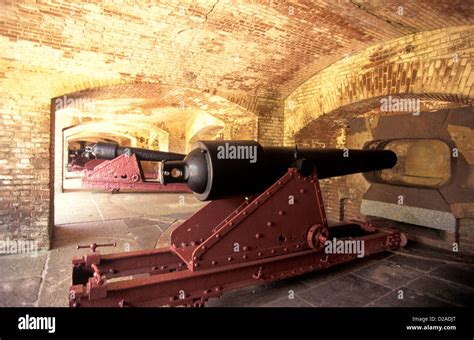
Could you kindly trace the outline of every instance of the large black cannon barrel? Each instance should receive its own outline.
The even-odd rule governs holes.
[[[168,161],[161,163],[160,180],[163,184],[170,183],[186,183],[201,201],[219,199],[236,195],[253,194],[260,193],[286,173],[289,167],[298,166],[303,170],[309,168],[311,173],[315,168],[320,179],[363,172],[374,171],[393,167],[397,162],[397,158],[394,152],[382,150],[322,149],[281,147],[263,147],[255,141],[199,141],[196,148],[191,151],[183,161]]]
[[[122,147],[115,143],[111,143],[99,142],[92,147],[91,151],[96,158],[101,159],[110,160],[115,158],[125,153],[131,154],[135,154],[138,160],[147,161],[179,160],[183,160],[186,155],[182,154],[159,151],[145,149],[141,148],[127,147]]]

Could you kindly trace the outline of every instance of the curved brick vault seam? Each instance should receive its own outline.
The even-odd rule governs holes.
[[[194,88],[184,87],[180,87],[158,83],[146,82],[129,82],[110,80],[110,82],[103,83],[99,86],[86,87],[77,91],[65,92],[54,97],[52,100],[65,96],[69,98],[85,98],[89,97],[94,100],[109,99],[129,97],[150,99],[149,91],[155,90],[157,102],[160,98],[160,95],[174,92],[178,92],[175,97],[172,93],[170,97],[176,101],[172,104],[179,105],[178,99],[186,99],[184,94],[193,94],[193,100],[205,100],[212,102],[212,96],[220,97],[223,100],[229,102],[237,107],[242,111],[247,111],[249,114],[258,115],[258,106],[261,100],[266,101],[269,99],[241,94],[233,92],[215,91],[210,92]]]
[[[52,120],[56,119],[59,112],[56,113],[54,108],[56,100],[64,98],[81,100],[88,99],[92,102],[103,100],[111,100],[124,98],[131,99],[144,99],[144,103],[131,104],[142,110],[145,117],[154,109],[163,108],[172,108],[179,109],[181,104],[185,109],[195,109],[206,112],[211,116],[220,121],[225,125],[246,125],[254,123],[256,127],[259,111],[261,108],[260,98],[248,96],[240,96],[233,94],[218,92],[211,93],[200,91],[196,89],[170,86],[156,83],[142,82],[137,82],[121,84],[115,84],[112,80],[112,85],[105,85],[92,88],[88,88],[58,96],[52,99],[51,103],[53,115]],[[226,138],[233,138],[228,133]],[[170,132],[166,127],[163,131]],[[117,113],[123,112],[125,110],[119,110]],[[160,123],[156,127],[162,127]],[[60,100],[61,103],[66,101]]]
[[[291,144],[297,133],[315,119],[344,107],[348,108],[368,99],[391,95],[405,95],[416,97],[436,98],[442,100],[471,103],[473,96],[474,70],[471,66],[474,55],[474,50],[471,46],[469,40],[474,32],[474,25],[443,29],[413,34],[381,44],[375,45],[345,61],[341,60],[326,68],[303,84],[285,99],[285,144]],[[453,61],[455,54],[458,61]]]
[[[307,131],[311,130],[313,125],[323,119],[332,118],[340,123],[344,120],[346,126],[352,119],[356,119],[360,117],[364,114],[375,109],[380,108],[380,100],[387,97],[385,96],[376,96],[374,97],[362,100],[339,107],[332,111],[326,113],[312,120],[298,131],[294,135],[294,140],[297,141],[302,137],[307,137]],[[402,94],[396,94],[396,98],[414,98],[422,100],[457,103],[461,106],[464,105],[471,105],[472,101],[472,98],[467,96],[460,96],[456,93],[452,94],[440,93],[412,93],[406,94],[400,93]]]
[[[145,129],[147,125],[141,126],[137,126],[132,124],[120,123],[120,120],[111,124],[106,124],[106,122],[89,122],[72,125],[67,127],[63,128],[64,137],[70,140],[74,138],[78,135],[85,135],[90,134],[90,136],[97,135],[101,133],[99,132],[105,131],[109,134],[115,134],[124,137],[129,138],[131,137],[122,132],[125,129],[137,129],[135,130]],[[168,132],[156,126],[150,126],[156,134],[155,139],[157,139],[160,135],[168,137]],[[104,125],[108,127],[108,129],[103,128]]]

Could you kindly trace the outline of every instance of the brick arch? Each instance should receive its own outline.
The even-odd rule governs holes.
[[[203,127],[194,133],[187,141],[186,150],[187,152],[191,151],[195,143],[200,140],[207,140],[218,139],[215,137],[218,137],[221,133],[224,128],[224,126],[217,124],[213,124],[215,125],[207,125]]]
[[[194,88],[142,81],[138,81],[128,82],[124,80],[117,79],[99,80],[92,79],[89,81],[82,81],[76,84],[62,84],[56,85],[53,98],[65,96],[72,98],[91,97],[95,99],[108,99],[128,97],[144,98],[149,99],[154,95],[158,101],[160,96],[167,95],[166,104],[179,105],[180,100],[186,101],[186,96],[192,96],[195,102],[209,102],[210,106],[229,105],[234,106],[237,110],[244,111],[253,115],[258,115],[262,99],[261,98],[237,92],[220,91],[216,90],[212,91]],[[94,84],[98,86],[86,86]],[[73,89],[73,91],[68,91],[68,89]]]
[[[285,143],[290,144],[294,142],[296,135],[312,121],[324,115],[346,111],[350,109],[366,109],[381,97],[390,95],[415,97],[464,103],[471,103],[474,96],[473,90],[474,72],[471,66],[474,55],[469,43],[469,36],[474,33],[474,25],[452,27],[413,34],[370,47],[362,52],[339,61],[318,73],[300,86],[284,100],[285,106]]]
[[[56,119],[54,111],[55,102],[64,103],[66,99],[80,101],[86,99],[96,102],[133,99],[139,102],[132,105],[135,109],[151,113],[156,109],[168,109],[175,112],[179,111],[183,113],[187,112],[193,116],[197,114],[205,114],[211,118],[220,122],[233,131],[237,131],[246,130],[252,139],[257,139],[257,123],[259,111],[261,107],[260,101],[254,97],[219,91],[209,92],[191,88],[174,86],[163,84],[134,81],[136,82],[107,85],[84,89],[76,92],[64,94],[52,99],[52,122]],[[178,141],[187,137],[174,134],[170,136],[172,151],[179,152],[185,152],[186,144]],[[164,123],[159,127],[169,132],[173,130],[171,126]],[[182,121],[183,117],[178,117],[175,121]],[[227,132],[228,138],[232,137]]]
[[[93,139],[96,135],[98,140],[101,133],[105,133],[110,136],[110,135],[118,137],[121,139],[129,139],[130,143],[130,146],[135,147],[137,146],[137,141],[135,137],[121,132],[108,129],[100,129],[101,125],[100,123],[90,123],[86,124],[81,124],[70,127],[64,130],[64,143],[67,143],[68,141],[80,139],[83,136]],[[95,125],[96,129],[91,129],[92,125]]]
[[[241,95],[237,93],[220,92],[216,91],[212,93],[191,88],[171,86],[155,83],[135,81],[131,83],[127,83],[111,80],[107,82],[84,81],[79,84],[72,84],[68,82],[58,82],[54,85],[56,89],[53,93],[62,93],[51,99],[51,121],[53,137],[61,131],[55,131],[75,123],[71,119],[63,123],[60,128],[55,122],[58,117],[56,111],[61,112],[58,108],[58,102],[60,109],[67,108],[76,109],[68,104],[70,100],[81,103],[87,99],[94,102],[112,100],[138,99],[143,101],[132,105],[137,109],[145,111],[157,108],[181,109],[185,110],[189,109],[193,110],[192,116],[199,113],[206,114],[213,119],[220,122],[224,125],[239,125],[235,130],[239,131],[243,127],[248,130],[255,130],[253,138],[257,139],[257,124],[258,114],[262,107],[261,100],[255,97]],[[84,88],[87,84],[99,84],[101,86]],[[73,92],[62,92],[71,88],[80,90]],[[163,130],[168,131],[162,126],[157,126]],[[84,107],[79,107],[80,111]]]
[[[310,135],[312,130],[316,128],[321,129],[321,126],[327,125],[328,131],[333,130],[334,136],[338,135],[337,128],[343,128],[351,119],[362,116],[370,112],[380,112],[381,102],[382,99],[387,99],[387,96],[378,96],[339,107],[334,110],[316,118],[311,121],[294,134],[293,140],[299,145],[303,145]],[[468,105],[472,102],[470,97],[451,96],[443,94],[429,93],[423,93],[421,94],[392,94],[393,98],[397,98],[420,99],[421,103],[421,110],[426,111],[428,106],[434,106],[435,109],[448,108]],[[315,146],[323,146],[324,143],[318,143],[317,136],[314,139]],[[396,111],[392,114],[399,114],[404,112]]]
[[[73,125],[63,129],[63,133],[64,143],[72,138],[76,139],[86,135],[91,140],[100,140],[101,134],[113,135],[127,139],[130,141],[132,147],[142,147],[151,148],[152,142],[158,142],[158,148],[162,151],[168,151],[169,139],[169,134],[164,130],[150,124],[144,123],[145,124],[124,123],[117,121],[111,122],[89,122]],[[150,137],[146,145],[139,144],[137,136],[142,130],[146,130],[150,132]],[[126,133],[122,131],[128,131]]]
[[[77,135],[73,135],[67,139],[67,143],[71,143],[83,141],[92,143],[101,142],[114,142],[125,146],[129,146],[133,147],[137,145],[136,138],[124,134],[113,132],[107,132],[102,134],[98,138],[96,134],[78,133]]]

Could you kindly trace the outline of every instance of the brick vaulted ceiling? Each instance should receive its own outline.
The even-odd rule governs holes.
[[[9,59],[28,50],[37,66],[79,73],[109,72],[131,81],[142,80],[209,91],[215,90],[244,92],[248,94],[277,99],[284,98],[303,82],[332,63],[374,44],[415,32],[451,26],[474,24],[474,2],[466,0],[372,1],[251,1],[238,0],[150,1],[40,1],[1,1],[0,23],[1,44],[8,43],[10,51],[0,51],[0,56]],[[36,58],[49,53],[53,58]]]

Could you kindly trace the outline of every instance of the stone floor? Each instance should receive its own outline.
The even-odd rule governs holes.
[[[117,252],[167,246],[171,230],[202,205],[190,195],[183,195],[185,201],[176,194],[95,194],[83,192],[58,195],[56,203],[56,222],[53,249],[47,252],[42,252],[33,257],[29,255],[13,255],[0,257],[0,306],[67,306],[68,287],[71,281],[71,257],[82,254],[88,250],[76,250],[76,245],[97,242],[117,242],[117,248],[103,248],[102,252]],[[224,294],[222,298],[209,301],[207,306],[266,306],[291,307],[332,306],[336,307],[369,306],[431,307],[474,306],[474,258],[438,250],[410,242],[406,249],[384,253],[339,266],[270,284],[249,287]]]
[[[116,194],[112,194],[107,192],[90,192],[78,190],[60,194],[55,194],[55,224],[59,225],[95,221],[101,221],[121,219],[128,219],[138,217],[144,217],[150,219],[158,219],[161,221],[171,222],[179,218],[186,218],[199,208],[206,204],[197,200],[193,194],[185,193],[131,193],[121,192]]]

